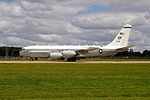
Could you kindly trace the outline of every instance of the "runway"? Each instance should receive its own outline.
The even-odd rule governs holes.
[[[65,62],[61,61],[0,61],[0,63],[75,63],[80,64],[85,63],[89,64],[88,63],[90,64],[95,63],[106,63],[104,64],[111,63],[118,64],[118,63],[122,64],[121,63],[129,64],[127,63],[150,63],[150,61],[81,61],[71,62],[63,61]]]

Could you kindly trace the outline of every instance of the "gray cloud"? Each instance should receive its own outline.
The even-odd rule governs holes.
[[[148,19],[150,19],[150,12],[146,12],[145,14],[145,18]]]
[[[21,3],[22,8],[28,11],[38,11],[36,10],[45,11],[49,11],[53,10],[52,6],[47,4],[37,3],[39,2],[33,2],[29,1],[21,0],[20,5]]]
[[[101,45],[105,45],[113,40],[113,39],[120,30],[125,23],[128,23],[133,25],[129,44],[135,44],[139,45],[134,49],[143,51],[143,49],[150,49],[145,46],[141,48],[142,45],[150,45],[150,32],[149,28],[150,24],[150,15],[149,11],[150,9],[149,5],[148,5],[150,1],[148,0],[139,1],[135,0],[127,0],[123,1],[117,0],[86,0],[86,2],[82,0],[16,0],[9,3],[0,0],[1,7],[0,5],[0,46],[6,45],[15,46],[23,46],[41,44],[74,44],[78,45],[81,44],[85,45],[88,44]],[[91,7],[95,5],[103,6],[110,9],[110,11],[103,12],[88,12]],[[77,14],[80,12],[85,12],[85,13]]]
[[[109,12],[103,13],[103,12],[101,13],[93,13],[87,14],[83,16],[81,15],[82,16],[78,16],[71,21],[72,25],[74,25],[78,27],[80,27],[84,29],[101,29],[99,28],[104,29],[114,29],[124,24],[125,23],[132,23],[132,20],[136,19],[135,18],[135,16],[133,14],[129,13],[107,13]]]
[[[9,12],[11,17],[16,17],[21,18],[26,17],[26,14],[20,6],[13,6],[15,7],[11,7]]]
[[[122,11],[128,10],[126,11],[149,11],[150,10],[150,6],[149,5],[150,1],[148,0],[138,0],[140,1],[134,0],[119,0],[121,1],[117,0],[112,0],[108,2],[108,6],[113,10]]]

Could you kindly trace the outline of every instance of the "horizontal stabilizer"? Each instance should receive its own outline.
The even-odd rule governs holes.
[[[135,46],[137,45],[130,45],[132,46],[127,46],[120,48],[119,48],[115,50],[121,51],[125,51],[130,48]]]

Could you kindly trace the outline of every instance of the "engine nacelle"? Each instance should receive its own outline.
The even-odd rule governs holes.
[[[62,52],[63,58],[71,58],[76,56],[76,52],[74,51],[64,51]]]
[[[62,53],[58,52],[52,52],[54,53],[50,53],[50,58],[54,60],[59,60],[63,58],[63,57]]]

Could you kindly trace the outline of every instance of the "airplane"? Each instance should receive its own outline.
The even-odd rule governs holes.
[[[112,42],[105,46],[101,46],[89,45],[82,46],[78,45],[79,46],[69,45],[61,45],[45,46],[41,46],[35,45],[37,46],[31,46],[23,47],[20,52],[19,51],[20,56],[30,57],[30,59],[32,62],[34,57],[35,59],[36,61],[37,59],[38,58],[49,58],[53,60],[62,60],[67,59],[67,61],[71,62],[75,62],[76,60],[80,60],[80,58],[95,57],[107,56],[117,54],[115,53],[127,51],[132,47],[136,45],[132,45],[128,46],[128,42],[131,29],[131,26],[133,25],[127,24],[125,25],[124,25],[120,32],[117,35]]]

